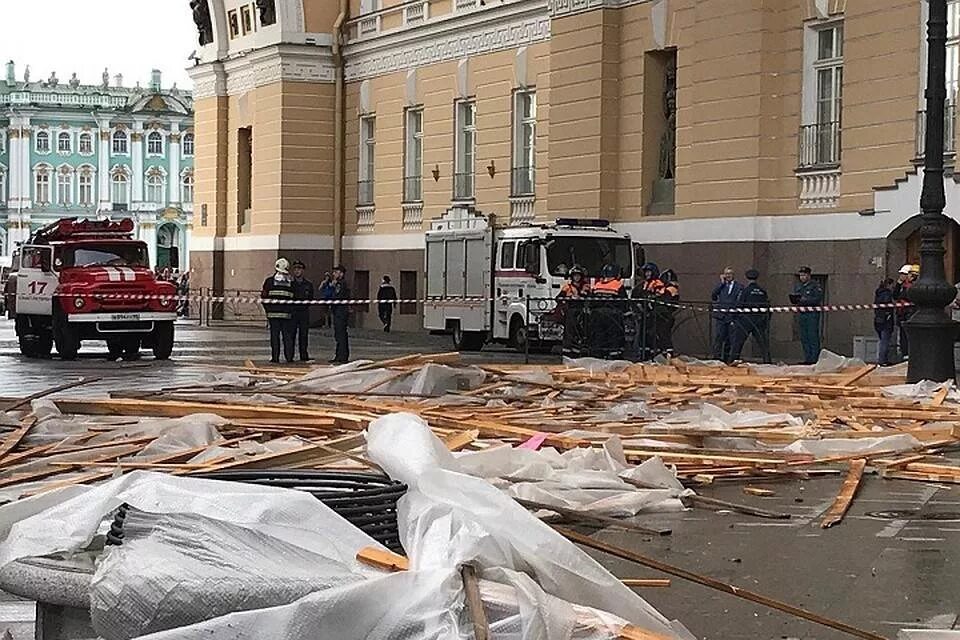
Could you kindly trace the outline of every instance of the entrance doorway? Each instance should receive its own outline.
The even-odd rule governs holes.
[[[960,283],[960,225],[952,219],[949,220],[944,239],[944,244],[946,252],[944,260],[946,279],[952,284]],[[916,219],[916,227],[906,236],[903,256],[904,262],[900,264],[890,264],[891,271],[895,272],[904,264],[920,264],[921,225],[919,219]],[[891,254],[891,260],[895,259],[895,254]]]
[[[175,270],[180,270],[180,229],[175,223],[164,223],[157,229],[157,253],[156,262],[158,270],[168,267]]]

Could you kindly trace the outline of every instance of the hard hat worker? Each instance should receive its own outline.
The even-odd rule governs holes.
[[[265,279],[261,291],[261,300],[269,325],[271,349],[271,363],[279,363],[281,341],[286,362],[292,362],[294,358],[294,340],[293,307],[291,303],[294,299],[294,284],[289,272],[290,264],[287,259],[280,257],[275,264],[275,271],[272,275]]]

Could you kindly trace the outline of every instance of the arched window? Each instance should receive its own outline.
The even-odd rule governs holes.
[[[37,132],[36,137],[36,151],[39,153],[49,153],[50,149],[50,137],[48,131],[42,130]]]
[[[182,144],[183,154],[186,156],[193,156],[195,152],[195,139],[193,133],[185,133],[182,140]]]
[[[89,155],[93,153],[93,140],[90,132],[82,132],[79,137],[79,153],[85,155]]]
[[[57,177],[57,204],[63,206],[68,206],[72,204],[72,193],[73,181],[72,170],[67,167],[63,167],[58,170]]]
[[[187,173],[182,177],[181,186],[181,201],[184,203],[192,203],[194,199],[194,178],[191,173]]]
[[[35,200],[37,204],[45,205],[50,203],[50,173],[48,168],[41,166],[36,170],[35,179]]]
[[[162,203],[166,201],[163,196],[164,186],[164,179],[162,174],[156,170],[152,170],[147,174],[146,187],[146,201],[152,203]]]
[[[112,201],[115,209],[124,208],[128,203],[128,180],[126,174],[118,171],[113,174],[112,183]]]
[[[58,153],[68,154],[72,152],[72,142],[70,132],[60,132],[57,137],[57,145]]]
[[[114,132],[112,140],[112,150],[114,154],[121,154],[123,155],[128,154],[128,138],[126,132],[121,130],[118,130]]]
[[[148,154],[159,155],[163,154],[163,135],[155,130],[148,135],[147,144],[147,150]]]
[[[79,196],[78,201],[81,206],[89,207],[94,204],[93,187],[93,171],[89,166],[81,168],[79,175]]]
[[[4,167],[0,164],[0,206],[3,206],[4,202],[6,199],[6,172]],[[0,251],[3,251],[3,246],[4,245],[0,244]]]

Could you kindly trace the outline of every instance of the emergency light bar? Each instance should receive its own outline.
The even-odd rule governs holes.
[[[80,220],[73,218],[60,220],[37,231],[34,237],[34,242],[47,242],[59,240],[65,240],[72,237],[118,235],[127,235],[133,232],[134,228],[133,219],[127,218],[118,221],[104,220]]]
[[[569,218],[557,218],[555,222],[557,226],[579,227],[602,228],[606,228],[610,226],[610,221],[603,219],[591,219]]]

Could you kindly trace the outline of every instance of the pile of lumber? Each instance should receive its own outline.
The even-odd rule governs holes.
[[[904,380],[868,365],[828,374],[762,375],[749,366],[719,367],[673,361],[668,364],[639,364],[598,371],[578,365],[536,366],[482,366],[482,383],[467,389],[450,389],[440,398],[388,392],[389,384],[417,374],[428,365],[460,366],[458,354],[417,355],[354,367],[353,374],[377,373],[379,382],[348,391],[323,391],[324,369],[316,369],[307,376],[321,382],[314,392],[303,386],[304,369],[262,368],[248,362],[232,383],[115,394],[105,399],[76,398],[59,386],[52,401],[66,419],[80,425],[61,440],[36,442],[30,434],[44,424],[29,407],[41,394],[28,398],[0,398],[0,495],[32,495],[67,485],[94,483],[138,468],[184,475],[229,469],[316,469],[371,467],[365,457],[363,431],[372,420],[391,413],[406,412],[421,416],[452,450],[480,450],[502,443],[563,450],[600,446],[613,435],[620,437],[627,460],[635,465],[656,456],[675,468],[686,484],[788,478],[820,473],[845,474],[853,461],[862,461],[885,478],[960,483],[960,467],[945,454],[960,442],[960,407],[946,386],[926,398],[891,397],[883,388]],[[199,413],[220,416],[217,439],[152,456],[138,455],[159,436],[137,428],[153,420],[185,418]],[[769,413],[770,423],[753,420],[746,426],[705,424],[675,419],[708,404],[730,414],[747,411]],[[819,454],[783,450],[793,442],[842,441],[853,453]],[[856,442],[908,435],[916,441],[910,449],[858,449]],[[752,495],[764,495],[762,489],[751,488]]]

